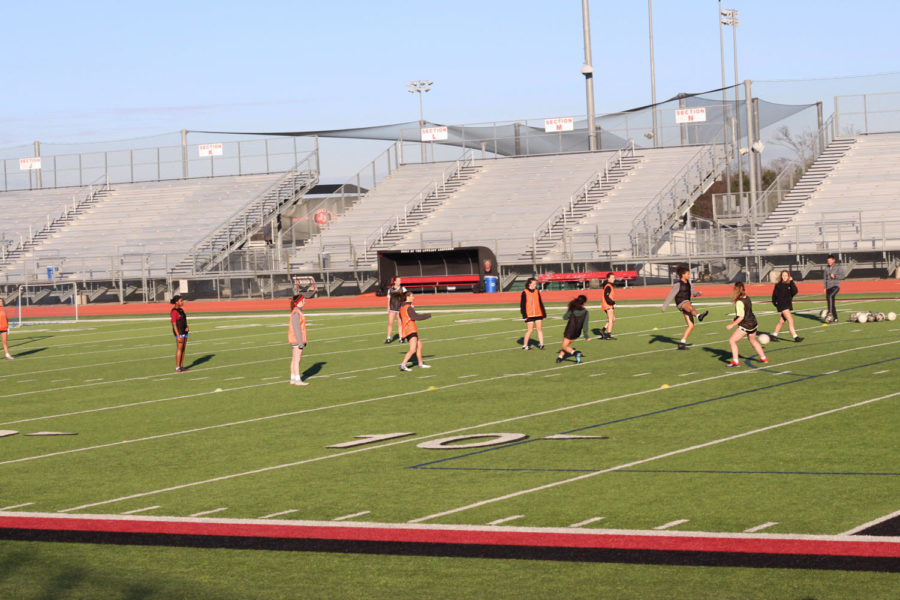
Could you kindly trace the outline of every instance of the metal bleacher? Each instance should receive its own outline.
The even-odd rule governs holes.
[[[63,212],[78,204],[89,192],[87,187],[71,187],[55,189],[11,191],[0,193],[0,214],[4,215],[0,221],[0,256],[5,258],[7,253],[17,249],[31,237],[44,229]]]
[[[855,143],[848,144],[835,164],[831,165],[818,185],[808,189],[802,189],[792,197],[795,203],[790,207],[791,213],[765,250],[769,254],[782,254],[850,250],[900,250],[900,133],[881,133],[855,136]]]
[[[4,265],[0,271],[8,276],[24,269],[26,264],[51,267],[62,277],[91,278],[162,276],[187,254],[193,246],[240,209],[284,177],[284,173],[236,176],[127,184],[118,184],[110,188],[101,199],[57,228],[40,244]],[[58,198],[67,194],[66,201],[71,202],[71,191],[48,190],[30,194],[34,197]]]

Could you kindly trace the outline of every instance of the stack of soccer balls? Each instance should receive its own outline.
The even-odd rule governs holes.
[[[881,312],[876,313],[869,311],[867,312],[863,312],[851,313],[850,318],[851,322],[855,321],[861,323],[869,322],[894,321],[897,317],[896,313],[890,312],[886,314]]]

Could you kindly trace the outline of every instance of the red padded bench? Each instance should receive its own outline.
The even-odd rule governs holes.
[[[461,287],[473,288],[480,284],[482,278],[477,274],[469,275],[453,275],[431,276],[402,276],[402,286],[408,289],[417,289],[424,290],[433,288],[436,293],[440,287],[450,291],[450,288]]]
[[[564,273],[542,274],[538,275],[537,279],[542,288],[546,283],[579,283],[583,286],[587,285],[590,281],[595,279],[602,282],[608,276],[609,271],[601,272],[580,272]],[[638,271],[612,271],[615,275],[617,281],[624,281],[627,287],[627,282],[637,280],[638,276]]]

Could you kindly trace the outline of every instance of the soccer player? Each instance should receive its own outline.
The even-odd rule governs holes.
[[[176,365],[175,372],[180,373],[186,371],[183,367],[183,362],[189,329],[185,312],[183,309],[184,301],[181,295],[176,295],[169,301],[173,306],[170,313],[171,322],[176,344]]]
[[[536,326],[539,345],[539,349],[544,350],[544,340],[542,328],[542,320],[547,317],[544,305],[542,301],[540,290],[537,289],[537,279],[532,277],[527,279],[526,286],[521,295],[520,304],[520,310],[522,317],[526,323],[526,331],[523,342],[523,350],[531,350],[529,342],[532,334]]]
[[[307,338],[306,321],[302,309],[305,304],[305,296],[301,294],[293,296],[291,300],[291,309],[288,333],[288,340],[292,347],[292,354],[290,370],[291,374],[291,385],[302,386],[308,385],[308,383],[302,380],[300,372],[300,363],[302,356],[302,351],[305,347],[307,343]]]
[[[603,288],[603,293],[601,299],[601,307],[607,316],[607,322],[604,328],[601,332],[601,338],[608,340],[615,340],[616,338],[612,336],[612,332],[615,320],[615,294],[614,283],[616,278],[614,272],[608,272]]]
[[[587,300],[586,296],[580,295],[569,302],[566,313],[562,317],[568,321],[564,331],[561,349],[556,359],[556,363],[560,363],[568,356],[574,356],[577,363],[581,363],[583,354],[571,346],[572,342],[583,334],[586,342],[591,340],[588,334],[589,330],[589,312],[585,307]]]
[[[430,366],[424,363],[422,355],[423,348],[418,333],[416,321],[426,320],[432,316],[428,313],[417,313],[414,308],[412,303],[414,299],[412,292],[406,291],[403,305],[402,303],[399,312],[400,320],[400,335],[408,341],[409,347],[400,366],[400,371],[408,371],[412,370],[406,364],[415,353],[418,366],[422,368],[430,368]]]
[[[776,309],[780,314],[779,320],[772,333],[772,341],[780,341],[778,335],[785,322],[787,323],[794,342],[802,342],[804,338],[797,335],[792,314],[792,299],[798,292],[797,287],[790,274],[787,270],[781,271],[779,281],[774,285],[772,296],[772,301]]]
[[[5,359],[9,360],[13,360],[13,358],[9,351],[8,342],[8,328],[9,330],[8,320],[3,299],[0,296],[0,340],[2,340],[3,349],[5,354]]]
[[[756,335],[758,324],[752,309],[751,299],[746,294],[744,284],[740,282],[735,282],[732,299],[735,306],[736,316],[732,322],[726,326],[727,330],[736,329],[729,339],[729,343],[732,354],[732,360],[726,366],[731,367],[740,367],[740,359],[737,344],[744,336],[748,336],[751,345],[757,352],[760,362],[769,363],[762,347],[756,339]]]
[[[678,279],[671,289],[662,306],[663,313],[674,300],[677,308],[682,312],[687,326],[682,338],[678,344],[678,350],[687,350],[686,340],[693,330],[695,316],[701,323],[707,315],[709,310],[699,314],[693,306],[690,298],[702,295],[698,290],[693,290],[690,281],[690,270],[685,266],[682,265],[676,268],[676,272]]]
[[[841,280],[845,277],[842,267],[836,264],[836,257],[831,253],[826,259],[827,265],[824,269],[824,280],[827,308],[827,316],[831,317],[833,321],[837,321],[837,316],[835,302],[835,298],[840,289]]]
[[[398,323],[398,333],[400,329],[399,312],[400,306],[403,301],[403,296],[400,294],[405,294],[406,288],[402,287],[400,277],[395,277],[392,281],[392,283],[388,290],[388,317],[387,334],[385,344],[390,344],[393,339],[392,330],[393,332],[393,324],[396,316]]]

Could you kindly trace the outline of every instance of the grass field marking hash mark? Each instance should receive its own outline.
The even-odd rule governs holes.
[[[131,510],[122,512],[121,514],[126,515],[130,515],[149,511],[158,509],[160,508],[159,504],[154,506],[150,506]]]
[[[526,515],[514,515],[496,520],[486,523],[493,526],[498,525],[523,518]]]
[[[263,516],[257,518],[261,519],[267,519],[279,516],[295,513],[299,511],[299,509],[291,509],[282,511]]]
[[[196,513],[190,515],[190,517],[198,517],[218,513],[229,509],[226,507],[221,507],[215,509],[203,511]]]
[[[689,519],[680,519],[678,520],[672,521],[662,525],[651,528],[654,530],[666,530],[679,525],[689,522]]]
[[[777,522],[767,522],[744,530],[744,533],[754,533],[771,527],[780,524]]]
[[[13,510],[18,508],[22,508],[28,506],[30,506],[34,504],[34,502],[29,502],[25,503],[14,505],[4,507],[0,508],[0,512],[5,511]]]
[[[332,521],[342,521],[351,519],[371,513],[371,511],[363,511],[334,518]]]
[[[553,488],[594,477],[603,474],[629,468],[635,466],[736,440],[760,433],[791,425],[874,403],[900,395],[899,391],[891,394],[869,399],[821,412],[759,428],[695,445],[671,451],[647,458],[566,479],[484,500],[441,512],[410,520],[409,523],[418,523],[439,518],[494,503]]]
[[[576,523],[569,525],[569,527],[574,528],[578,528],[604,519],[606,517],[595,517]]]
[[[178,490],[292,467],[390,447],[401,444],[428,440],[482,428],[594,405],[615,400],[661,391],[659,387],[568,406],[455,429],[420,437],[394,441],[333,454],[320,456],[293,462],[270,466],[248,471],[219,476],[205,480],[197,481],[82,505],[57,511],[63,513]],[[348,405],[362,404],[377,400],[429,392],[426,390],[417,390],[384,397],[354,401],[335,406],[300,410],[290,414],[299,414]],[[672,385],[673,388],[754,372],[754,369],[718,375]],[[845,349],[821,356],[806,357],[792,362],[799,362],[854,351],[859,349]],[[447,388],[484,382],[480,380],[454,383],[442,387]],[[517,376],[508,374],[487,379],[496,380]],[[900,340],[876,345],[879,346],[900,343]],[[621,470],[641,462],[620,466]],[[273,417],[263,417],[255,420],[263,420]],[[601,473],[592,471],[588,476]],[[110,445],[119,445],[126,442],[118,442]],[[174,434],[163,434],[167,437]],[[609,470],[620,470],[615,467]],[[227,425],[213,426],[222,427]]]

